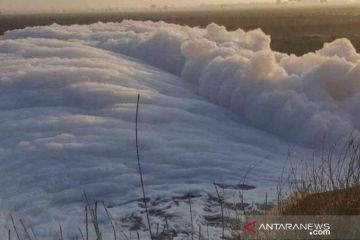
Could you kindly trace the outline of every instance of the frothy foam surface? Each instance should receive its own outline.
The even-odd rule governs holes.
[[[140,144],[147,191],[151,197],[183,194],[189,191],[213,192],[212,181],[240,182],[251,166],[256,165],[252,174],[248,174],[246,181],[258,188],[249,192],[249,197],[258,197],[274,185],[289,151],[296,144],[302,153],[305,147],[316,147],[325,136],[336,139],[357,133],[359,128],[360,74],[358,62],[360,57],[347,39],[340,39],[325,45],[323,49],[299,57],[271,51],[270,38],[260,30],[245,32],[241,29],[231,32],[213,23],[205,29],[187,27],[163,23],[125,21],[121,23],[64,26],[56,25],[28,28],[7,32],[0,39],[0,129],[3,136],[0,141],[0,206],[4,213],[13,212],[29,218],[42,236],[58,230],[58,221],[72,227],[82,221],[82,190],[86,191],[93,199],[104,200],[113,204],[139,198],[140,192],[137,171],[134,132],[135,109],[137,93],[141,94],[140,117]],[[118,215],[127,212],[119,207]],[[78,229],[69,227],[70,234]]]

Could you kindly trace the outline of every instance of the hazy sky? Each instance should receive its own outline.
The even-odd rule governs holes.
[[[39,10],[59,9],[78,8],[84,9],[89,8],[102,8],[115,7],[119,8],[124,7],[124,8],[135,7],[147,7],[151,4],[156,4],[160,6],[165,4],[170,6],[191,5],[198,5],[201,3],[213,4],[216,3],[220,4],[225,3],[254,2],[257,1],[274,1],[272,0],[184,0],[180,1],[176,0],[0,0],[0,11],[16,11]]]

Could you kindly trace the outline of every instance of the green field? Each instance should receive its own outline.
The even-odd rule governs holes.
[[[215,7],[203,9],[199,8],[191,9],[144,12],[127,12],[63,14],[21,15],[6,15],[0,16],[0,35],[9,30],[19,28],[23,28],[27,26],[46,25],[54,22],[65,25],[76,24],[87,24],[99,21],[108,22],[110,21],[115,22],[125,19],[163,21],[185,25],[203,27],[212,22],[225,26],[229,30],[240,28],[247,30],[257,28],[261,28],[268,34],[272,36],[272,48],[279,51],[289,53],[301,54],[321,48],[324,42],[328,42],[338,38],[346,37],[352,41],[357,50],[360,50],[360,5],[319,5],[297,6],[263,6],[224,7]]]

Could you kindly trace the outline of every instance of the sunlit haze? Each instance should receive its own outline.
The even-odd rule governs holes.
[[[44,0],[34,0],[30,1],[24,0],[0,0],[0,11],[4,12],[13,11],[19,12],[34,11],[59,11],[72,9],[87,10],[105,9],[107,8],[124,9],[135,8],[139,9],[149,8],[149,6],[154,4],[160,7],[166,6],[170,7],[189,6],[194,6],[202,4],[227,4],[255,2],[275,2],[272,0],[255,0],[251,1],[247,0],[185,0],[181,1],[165,0],[100,0],[64,0],[60,1]]]

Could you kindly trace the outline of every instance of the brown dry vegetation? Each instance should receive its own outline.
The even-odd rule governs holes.
[[[344,144],[340,144],[336,143],[329,146],[327,150],[324,149],[320,157],[312,159],[312,161],[305,161],[295,166],[291,166],[288,170],[288,176],[280,180],[278,187],[279,202],[276,207],[269,214],[292,215],[360,215],[360,140],[350,137],[348,141]],[[285,195],[283,189],[287,189]]]
[[[280,206],[275,207],[269,214],[292,215],[360,215],[360,186],[350,187],[352,188],[329,191],[321,193],[313,193],[311,194],[303,192],[294,194],[290,197],[281,202]]]

